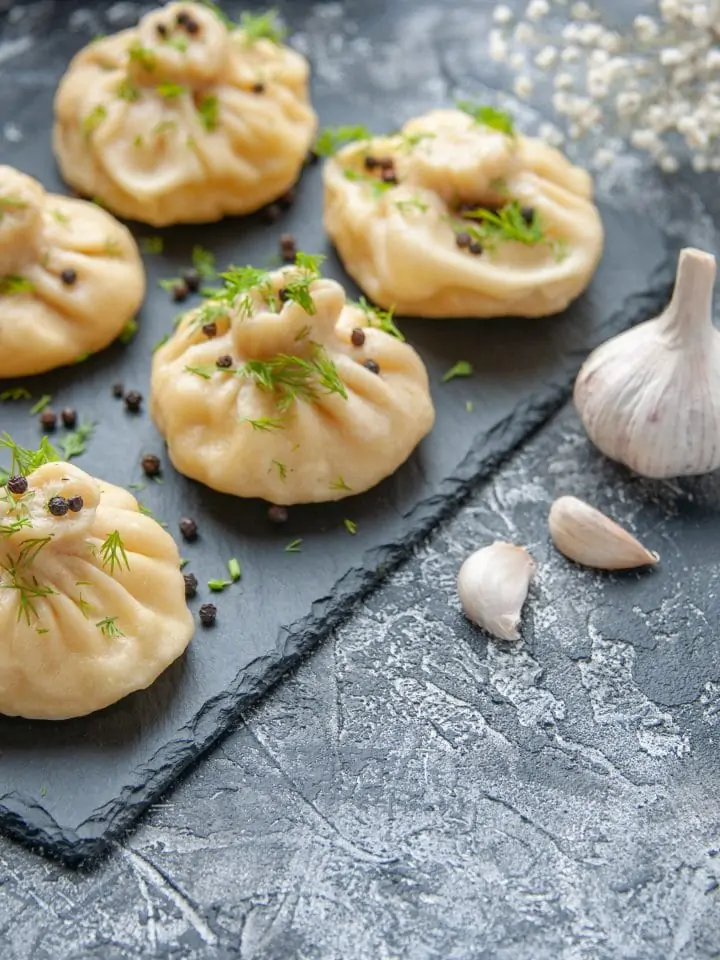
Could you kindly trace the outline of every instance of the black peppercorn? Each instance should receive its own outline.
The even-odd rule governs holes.
[[[456,235],[456,243],[459,248],[464,249],[469,248],[472,242],[472,238],[470,234],[466,232],[461,232]]]
[[[263,211],[263,215],[267,222],[272,223],[278,220],[282,213],[282,209],[278,203],[272,203],[265,207]]]
[[[184,539],[188,542],[194,542],[198,537],[198,531],[197,524],[192,518],[183,518],[180,520],[179,527],[180,531]]]
[[[178,25],[186,25],[190,18],[190,14],[185,10],[181,10],[176,17],[176,21]]]
[[[394,171],[394,169],[388,168],[390,169],[383,168],[381,172],[381,179],[383,183],[394,185],[398,185],[398,180]]]
[[[9,478],[6,485],[9,492],[17,496],[21,496],[27,492],[28,486],[28,481],[24,476],[14,475]]]
[[[277,203],[280,205],[281,209],[286,209],[290,207],[294,202],[296,198],[296,190],[292,188],[289,190],[278,199]]]
[[[142,394],[133,390],[125,394],[124,400],[126,408],[129,412],[138,413],[140,409],[143,399]]]
[[[289,515],[288,510],[285,506],[277,505],[271,505],[268,509],[268,518],[272,523],[279,524],[286,523]]]
[[[156,30],[159,36],[164,37],[166,36],[168,31],[166,25],[162,23],[158,23],[156,26]]]
[[[265,89],[265,84],[261,82],[254,83],[252,88],[252,92],[256,94],[260,94],[264,93]]]
[[[533,207],[525,206],[521,208],[521,215],[523,219],[528,226],[532,225],[535,215],[535,211]]]
[[[362,328],[357,327],[352,330],[351,337],[351,341],[354,346],[358,347],[362,346],[365,342],[366,338],[366,334]]]
[[[182,272],[181,277],[189,292],[195,293],[199,290],[202,278],[197,270],[191,268]]]
[[[199,617],[203,626],[211,626],[215,623],[217,614],[217,607],[213,604],[203,604],[199,610]]]
[[[45,432],[51,432],[55,430],[57,422],[57,415],[50,409],[46,409],[40,416],[39,421],[42,428]]]
[[[214,338],[217,334],[217,324],[213,321],[207,323],[202,326],[202,331],[205,336],[209,338]]]
[[[154,477],[159,475],[161,471],[161,461],[159,457],[153,454],[147,454],[142,457],[141,464],[143,470],[146,476],[150,477]]]
[[[80,512],[83,508],[84,504],[83,498],[80,495],[69,498],[67,502],[70,511],[76,513]]]
[[[76,283],[77,277],[77,272],[71,268],[67,268],[62,271],[60,275],[62,282],[66,285],[70,286]]]
[[[187,299],[190,291],[188,286],[185,280],[180,280],[172,286],[171,292],[173,301],[176,302],[182,302]]]
[[[64,408],[61,412],[61,418],[64,426],[69,429],[74,429],[77,423],[77,412],[72,408]]]
[[[314,150],[310,150],[307,155],[305,163],[307,166],[311,166],[316,165],[320,158],[318,154]]]
[[[288,290],[284,287],[278,290],[278,297],[281,302],[286,302],[289,298]]]
[[[483,246],[479,241],[473,240],[468,247],[469,252],[474,255],[479,255],[483,253]]]
[[[69,505],[67,499],[61,496],[54,496],[48,502],[47,507],[52,516],[61,517],[66,515],[69,509]]]
[[[200,29],[200,25],[193,19],[188,17],[188,18],[185,22],[185,29],[189,35],[197,35]]]
[[[119,399],[123,397],[124,393],[124,387],[122,383],[118,382],[113,384],[112,391],[114,397]]]
[[[380,374],[380,365],[374,360],[369,358],[364,361],[363,366],[371,372],[375,374]]]
[[[381,161],[377,158],[371,155],[367,155],[364,159],[364,166],[366,170],[371,171],[375,170],[377,167],[381,166]]]
[[[232,357],[229,355],[223,355],[218,358],[216,362],[216,366],[221,369],[228,369],[232,367],[233,363]]]
[[[297,252],[297,241],[293,234],[285,233],[280,236],[279,245],[282,259],[288,263],[294,262]]]
[[[190,573],[185,575],[184,574],[185,588],[185,595],[186,599],[191,599],[195,597],[197,593],[198,585],[197,577],[194,574]]]

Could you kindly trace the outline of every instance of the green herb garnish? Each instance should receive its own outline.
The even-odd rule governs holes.
[[[348,485],[342,476],[340,476],[330,484],[330,490],[352,492],[352,488]]]
[[[103,104],[98,104],[93,109],[84,119],[82,125],[83,134],[88,139],[107,117],[107,109]]]
[[[121,570],[123,566],[129,571],[130,567],[124,544],[118,530],[111,532],[100,547],[103,568],[108,566],[112,577],[114,575],[116,567]]]
[[[351,301],[351,304],[360,308],[369,320],[369,326],[377,328],[401,341],[406,339],[395,323],[394,318],[394,307],[387,311],[372,305],[362,296],[355,302]]]
[[[273,465],[277,469],[280,480],[284,482],[287,476],[287,468],[285,464],[276,460],[271,461]]]
[[[90,422],[84,422],[74,431],[66,435],[61,441],[61,445],[64,459],[68,461],[85,453],[87,446],[87,442],[91,438],[95,428],[95,424]]]
[[[202,365],[192,366],[188,365],[184,367],[185,372],[194,374],[203,378],[203,379],[210,380],[215,373],[224,372],[234,372],[231,370],[222,370],[216,366],[212,365]]]
[[[52,214],[53,218],[61,225],[66,226],[70,223],[70,217],[58,209],[53,209]]]
[[[158,136],[177,129],[177,122],[173,120],[164,120],[155,125],[150,132]]]
[[[19,603],[17,619],[18,623],[24,618],[28,626],[31,624],[31,618],[40,619],[35,606],[35,601],[55,594],[55,590],[50,587],[41,585],[34,576],[28,576],[22,568],[21,560],[13,561],[8,560],[7,564],[0,564],[0,570],[8,578],[9,582],[0,582],[0,589],[17,591]]]
[[[166,333],[156,342],[152,348],[153,355],[158,350],[166,343],[170,340],[170,334]]]
[[[0,402],[15,401],[27,400],[32,398],[31,394],[25,387],[16,387],[3,391],[0,395]]]
[[[16,475],[27,476],[45,464],[51,462],[56,462],[60,459],[58,451],[53,448],[46,436],[42,438],[39,448],[35,450],[19,447],[8,433],[4,433],[0,438],[0,449],[8,449],[11,453],[11,474]]]
[[[343,521],[344,525],[347,530],[351,535],[355,535],[357,532],[357,524],[350,519],[345,518]]]
[[[217,279],[216,260],[215,255],[201,246],[196,244],[192,251],[192,263],[194,268],[203,280],[208,280],[212,281]]]
[[[101,631],[106,638],[115,638],[124,637],[125,635],[117,625],[118,616],[114,617],[107,617],[95,624]]]
[[[160,84],[156,88],[156,92],[162,97],[168,99],[172,99],[180,96],[188,92],[188,87],[172,82],[165,82]]]
[[[12,195],[8,195],[4,196],[0,196],[0,222],[1,222],[6,212],[11,212],[14,210],[22,210],[27,208],[28,203],[20,198]]]
[[[333,155],[342,147],[349,143],[359,141],[367,141],[373,138],[373,132],[363,125],[349,126],[325,127],[319,133],[313,146],[313,152],[320,157],[329,157]]]
[[[140,64],[142,68],[149,72],[154,72],[157,64],[156,56],[152,50],[143,46],[138,41],[134,41],[128,48],[128,54],[130,61]]]
[[[471,413],[474,411],[474,402],[469,400],[465,402],[465,406],[466,412]]]
[[[240,580],[242,575],[240,562],[235,558],[231,558],[228,562],[228,569],[230,577],[233,582],[236,582]]]
[[[474,371],[472,365],[467,361],[460,360],[455,364],[443,375],[442,382],[446,383],[456,378],[466,378],[472,376]]]
[[[212,579],[208,581],[208,588],[213,592],[221,592],[228,586],[232,585],[232,581],[217,579]]]
[[[428,204],[416,197],[405,200],[395,201],[395,207],[403,213],[410,211],[415,211],[423,213],[427,212],[429,208]]]
[[[29,415],[34,416],[40,413],[47,408],[52,401],[52,395],[43,395],[31,408],[29,411]]]
[[[455,105],[461,110],[473,118],[476,123],[491,128],[509,136],[515,136],[514,122],[512,116],[506,112],[487,105],[481,105],[468,100],[458,100]]]
[[[128,345],[134,338],[139,328],[136,318],[130,318],[127,322],[120,335],[118,338],[119,342],[123,345]]]
[[[160,236],[151,236],[149,237],[144,237],[140,239],[140,247],[143,253],[150,255],[154,255],[161,254],[164,249],[164,239]]]
[[[292,553],[296,553],[301,552],[302,538],[298,538],[290,542],[285,548],[285,552]]]
[[[347,168],[343,170],[343,176],[349,181],[362,183],[368,185],[372,188],[374,198],[378,199],[384,195],[387,191],[395,188],[397,184],[384,181],[376,177]]]
[[[284,429],[285,425],[285,421],[279,418],[261,417],[263,418],[251,419],[246,419],[242,422],[248,422],[254,430],[264,432],[270,432],[276,429]]]
[[[201,100],[196,109],[201,122],[207,132],[212,132],[219,126],[219,101],[216,95],[207,95]]]
[[[266,39],[276,44],[280,45],[287,35],[287,29],[280,23],[277,10],[273,8],[262,14],[254,14],[247,12],[242,12],[239,26],[245,33],[245,38],[250,44],[262,39]]]
[[[124,78],[116,89],[117,96],[128,102],[136,102],[140,99],[141,95],[140,89],[128,78]]]
[[[163,39],[163,43],[181,53],[186,53],[189,47],[189,43],[187,38],[179,36],[169,36]]]
[[[14,295],[24,293],[33,293],[35,289],[34,283],[24,276],[12,274],[0,277],[0,295]]]

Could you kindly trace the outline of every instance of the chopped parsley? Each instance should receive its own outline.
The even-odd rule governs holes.
[[[455,105],[461,110],[473,118],[476,123],[490,128],[509,136],[515,136],[515,130],[513,118],[509,113],[487,105],[481,105],[469,100],[458,100]]]
[[[456,378],[466,378],[472,376],[474,371],[472,365],[467,361],[463,361],[461,360],[454,364],[442,377],[442,382],[446,383]]]
[[[313,146],[313,152],[319,157],[329,157],[333,155],[343,146],[349,143],[359,141],[366,141],[372,139],[374,135],[365,125],[325,127],[319,133]]]

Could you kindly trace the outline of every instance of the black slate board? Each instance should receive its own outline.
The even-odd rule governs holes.
[[[197,544],[181,548],[201,582],[223,574],[227,558],[237,555],[245,568],[242,582],[218,598],[219,622],[213,631],[199,631],[188,653],[151,688],[89,718],[59,724],[0,719],[0,826],[13,836],[73,863],[103,854],[110,840],[124,829],[261,694],[347,614],[354,602],[457,505],[469,489],[558,407],[569,391],[574,374],[590,348],[614,333],[653,314],[668,297],[675,259],[665,239],[645,220],[603,204],[608,250],[589,292],[561,317],[537,321],[404,321],[404,329],[429,366],[438,416],[434,432],[398,474],[370,493],[334,505],[293,509],[290,523],[281,529],[269,527],[262,503],[238,501],[212,493],[168,470],[163,485],[150,484],[138,497],[176,532],[178,517],[188,514],[197,518],[202,536]],[[111,395],[110,384],[117,379],[147,395],[150,347],[170,328],[177,309],[156,284],[187,264],[193,243],[215,252],[219,262],[266,264],[275,253],[280,231],[295,232],[303,249],[330,254],[326,273],[348,283],[326,243],[320,225],[320,171],[312,167],[305,173],[296,205],[278,224],[268,228],[259,216],[201,228],[160,231],[137,228],[137,236],[164,235],[165,253],[146,258],[150,290],[137,336],[127,348],[118,345],[78,366],[24,382],[36,395],[51,393],[56,407],[71,405],[100,424],[80,467],[121,485],[142,481],[138,458],[144,452],[163,452],[149,416],[131,417]],[[62,189],[49,151],[47,131],[53,85],[79,38],[57,35],[40,49],[58,71],[26,107],[23,118],[37,134],[4,150],[2,159],[37,177],[50,189]],[[38,440],[38,426],[28,414],[29,403],[0,405],[0,427],[28,445]],[[441,375],[458,359],[471,361],[475,377],[441,386]],[[342,97],[315,99],[323,122],[336,122],[343,113]],[[0,100],[0,123],[13,117],[12,97],[5,88]],[[352,118],[388,130],[375,108]],[[302,554],[285,553],[284,546],[294,538],[303,538]],[[358,523],[357,536],[350,536],[342,525],[345,517]],[[208,598],[204,588],[195,606]]]

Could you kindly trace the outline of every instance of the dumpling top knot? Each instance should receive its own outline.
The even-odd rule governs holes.
[[[227,28],[210,9],[193,3],[174,3],[145,15],[138,25],[137,37],[128,47],[128,67],[130,78],[141,86],[156,87],[159,82],[177,81],[196,88],[215,81],[223,74],[230,51],[230,40]]]

